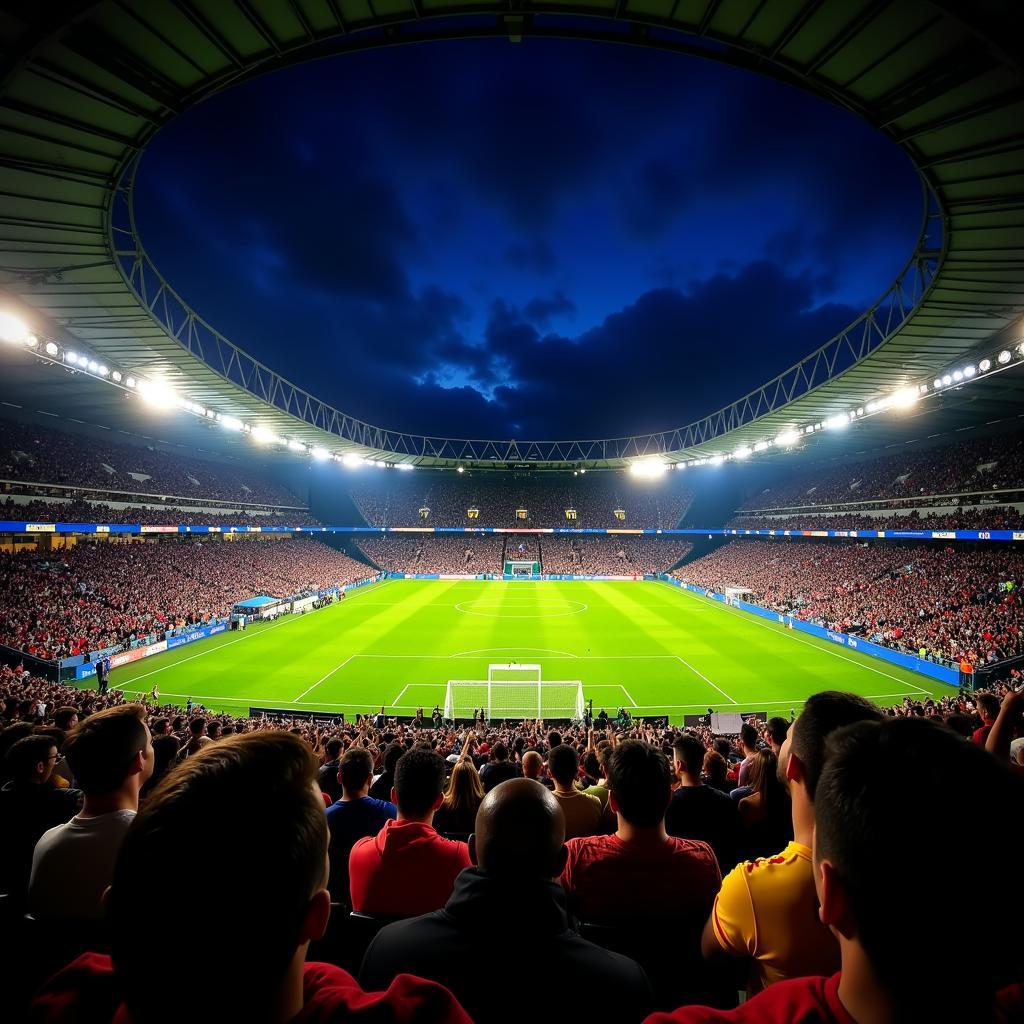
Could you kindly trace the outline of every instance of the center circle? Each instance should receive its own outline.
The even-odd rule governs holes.
[[[455,603],[455,609],[463,613],[485,617],[506,618],[548,618],[579,614],[588,610],[589,606],[583,602],[569,599],[558,601],[544,600],[518,603],[483,598]],[[510,608],[530,608],[535,610],[528,612],[506,611]],[[562,610],[545,611],[545,607]]]

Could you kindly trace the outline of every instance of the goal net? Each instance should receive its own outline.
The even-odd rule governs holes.
[[[470,719],[475,710],[484,709],[487,720],[506,719],[583,719],[585,712],[582,681],[542,680],[541,665],[506,664],[502,665],[488,665],[487,680],[450,680],[447,684],[445,703],[445,717],[449,719]]]

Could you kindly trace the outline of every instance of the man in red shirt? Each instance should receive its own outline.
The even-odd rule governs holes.
[[[434,814],[442,802],[446,763],[439,754],[429,748],[413,748],[403,755],[396,764],[392,802],[397,805],[397,820],[388,821],[377,835],[357,840],[348,859],[352,907],[356,911],[385,915],[414,916],[441,909],[450,898],[457,875],[471,864],[467,843],[447,840],[439,835],[432,824]]]
[[[571,907],[583,921],[599,923],[647,917],[671,917],[678,927],[698,929],[709,913],[721,881],[718,863],[709,845],[703,842],[669,837],[665,828],[665,813],[670,800],[673,774],[664,755],[643,741],[628,740],[616,745],[606,763],[610,807],[617,817],[617,830],[613,835],[576,838],[567,842],[567,861],[561,877]]]
[[[972,733],[972,740],[980,746],[984,747],[989,734],[998,715],[1000,707],[1000,699],[991,693],[984,692],[976,695],[975,702],[976,708],[983,725]]]
[[[347,972],[327,964],[305,964],[308,944],[324,935],[330,912],[330,897],[326,888],[328,831],[322,800],[316,782],[317,762],[310,747],[299,737],[282,731],[231,736],[192,755],[150,794],[124,839],[105,903],[113,956],[86,953],[49,981],[34,1001],[31,1019],[37,1024],[106,1024],[188,1024],[247,1019],[268,1024],[359,1024],[469,1024],[469,1019],[447,989],[404,974],[396,976],[385,993],[367,993]],[[175,879],[190,894],[216,894],[223,911],[213,924],[171,920],[153,924],[154,879]],[[165,978],[181,978],[186,987],[181,997],[166,990]]]
[[[1012,808],[1024,805],[1024,782],[998,760],[936,721],[913,717],[856,723],[829,736],[825,764],[815,792],[814,870],[821,918],[839,941],[842,967],[833,977],[805,976],[777,982],[732,1012],[693,1005],[647,1018],[645,1024],[863,1024],[882,1021],[1004,1022],[1024,1020],[1024,995],[1017,979],[1024,956],[1024,891],[1014,870],[1007,872],[996,900],[987,892],[963,899],[935,898],[948,889],[951,865],[1002,863],[1015,844],[1019,824]],[[928,765],[929,786],[907,787],[897,784],[907,764]],[[964,942],[970,946],[970,961],[936,974],[935,967]]]

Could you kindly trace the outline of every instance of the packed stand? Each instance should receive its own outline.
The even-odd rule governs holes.
[[[1024,514],[1018,507],[993,505],[967,508],[955,511],[940,511],[914,510],[883,515],[874,515],[859,513],[796,513],[785,515],[774,514],[737,516],[725,524],[727,528],[737,529],[812,530],[928,531],[969,530],[1024,530]]]
[[[668,571],[692,549],[692,544],[685,541],[659,537],[544,536],[543,542],[543,572],[554,574],[587,575],[642,575]]]
[[[641,1023],[933,1020],[1019,1020],[1022,1001],[1022,895],[1010,869],[1007,884],[953,900],[935,898],[964,865],[1002,863],[1017,841],[1012,809],[1024,800],[1024,693],[1010,687],[903,705],[888,713],[856,695],[828,691],[810,697],[795,720],[749,718],[737,737],[715,736],[705,722],[687,729],[606,716],[556,730],[539,723],[398,723],[379,712],[351,724],[282,723],[124,704],[117,691],[101,696],[6,671],[0,675],[1,886],[45,925],[44,953],[59,948],[70,924],[101,920],[108,952],[85,952],[36,996],[34,1021],[113,1020],[169,1024],[182,1016],[178,1000],[154,998],[153,967],[189,979],[193,1019],[344,1020],[504,1024],[521,1019],[522,1006],[495,986],[495,963],[507,979],[531,978],[550,1014]],[[231,913],[182,942],[180,927],[152,927],[152,886],[174,876]],[[971,935],[972,966],[931,983],[951,941]],[[929,787],[894,786],[909,764],[929,766]],[[197,962],[231,970],[233,985],[195,970]],[[892,921],[914,921],[913,941]],[[15,961],[22,947],[13,941],[5,965]]]
[[[427,535],[407,537],[388,535],[384,536],[361,536],[357,542],[359,548],[369,561],[384,571],[411,574],[443,574],[472,575],[502,572],[502,536],[450,535],[431,536]]]
[[[117,524],[137,524],[148,525],[273,526],[290,527],[319,525],[318,521],[304,508],[292,512],[265,512],[242,509],[235,511],[207,511],[197,508],[179,508],[170,503],[167,507],[141,506],[115,507],[107,503],[82,500],[17,502],[10,498],[0,501],[0,520],[11,521]]]
[[[303,504],[296,496],[271,479],[230,464],[177,455],[151,447],[144,447],[7,420],[0,420],[0,479],[47,485],[64,485],[114,491],[212,499],[285,507],[298,507]]]
[[[129,646],[175,627],[200,624],[226,616],[236,602],[260,595],[284,597],[301,592],[348,584],[372,574],[370,567],[311,539],[265,541],[252,539],[198,541],[192,538],[156,542],[82,544],[48,553],[30,551],[0,554],[0,643],[48,661],[120,646]]]
[[[352,484],[352,499],[370,526],[634,528],[676,528],[693,497],[677,473],[659,481],[637,481],[622,472],[564,473],[537,475],[485,472],[460,474],[420,470],[410,473],[390,473],[361,478]],[[567,517],[567,510],[575,511],[575,518]]]
[[[1024,488],[1024,434],[958,441],[954,444],[922,451],[910,451],[866,459],[853,465],[848,459],[832,469],[822,466],[794,475],[792,479],[752,495],[742,504],[741,511],[788,508],[796,510],[872,500],[890,500]]]
[[[730,587],[750,590],[746,599],[777,612],[789,614],[827,628],[860,635],[874,642],[945,664],[959,665],[965,659],[973,668],[1024,653],[1024,627],[1020,591],[1024,575],[1024,553],[1011,549],[969,549],[921,545],[832,543],[812,541],[734,541],[672,572],[684,582],[721,593]]]

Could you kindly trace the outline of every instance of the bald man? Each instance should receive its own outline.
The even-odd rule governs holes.
[[[641,1021],[653,1001],[645,972],[633,961],[583,940],[570,926],[564,891],[557,880],[566,862],[564,815],[556,798],[538,782],[526,778],[507,781],[490,792],[481,804],[469,845],[473,865],[458,876],[452,896],[443,910],[383,927],[366,952],[360,978],[366,989],[384,986],[399,972],[443,982],[456,996],[477,1024],[519,1024],[531,1008],[513,994],[528,992],[538,995],[545,1016],[551,1019],[594,1016],[619,1022]]]
[[[544,761],[540,753],[535,750],[528,750],[522,755],[522,769],[524,777],[536,781],[549,789],[553,789],[553,784],[550,779],[545,777],[544,768]]]

